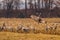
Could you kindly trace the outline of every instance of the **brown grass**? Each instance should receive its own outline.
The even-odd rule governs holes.
[[[42,34],[31,34],[33,33],[29,34],[25,34],[17,33],[5,32],[0,32],[0,40],[60,40],[60,36],[58,35],[54,35]]]
[[[7,19],[7,18],[0,18],[0,26],[2,26],[3,23],[5,22],[6,23],[6,26],[12,26],[12,27],[17,27],[19,24],[22,24],[26,26],[28,25],[31,25],[36,28],[40,30],[40,33],[39,34],[33,34],[33,33],[24,34],[25,33],[21,34],[21,33],[13,33],[13,32],[0,32],[0,40],[60,40],[60,36],[59,35],[60,35],[60,18],[43,18],[43,20],[44,20],[48,22],[47,25],[51,26],[53,23],[58,23],[57,27],[58,26],[58,29],[56,31],[57,34],[59,34],[59,35],[43,34],[43,33],[46,33],[46,31],[45,31],[45,26],[46,26],[46,24],[45,23],[40,23],[38,24],[37,22],[34,21],[35,21],[29,18],[25,18],[23,19],[23,18],[21,18],[19,19],[19,18],[9,18]],[[51,33],[51,31],[48,32]],[[54,32],[53,30],[52,32]],[[53,33],[52,34],[53,34]]]

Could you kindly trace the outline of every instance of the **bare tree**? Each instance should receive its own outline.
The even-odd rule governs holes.
[[[40,0],[38,0],[38,8],[40,11]]]
[[[2,5],[0,2],[0,10]]]
[[[47,8],[47,6],[48,0],[44,0],[45,2],[45,8]]]
[[[36,4],[36,0],[34,0],[35,9],[35,13],[36,15],[37,8]]]
[[[42,0],[42,9],[43,7],[43,1],[45,0]]]
[[[14,5],[16,10],[19,9],[20,9],[20,0],[14,0]]]
[[[29,0],[30,9],[32,10],[33,7],[32,0]]]
[[[27,18],[27,0],[25,0],[25,12]]]
[[[3,6],[2,7],[5,11],[6,7],[6,1],[4,0],[2,1],[3,5],[2,3]]]
[[[13,0],[3,0],[3,2],[4,2],[6,7],[4,8],[7,9],[6,12],[7,16],[6,14],[6,17],[11,17],[10,13],[12,13],[13,6],[12,3],[13,5]]]

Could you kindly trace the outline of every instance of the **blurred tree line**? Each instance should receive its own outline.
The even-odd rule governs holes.
[[[23,4],[22,0],[3,0],[1,4],[0,2],[0,17],[13,18],[11,17],[22,18],[28,17],[33,14],[36,15],[40,15],[41,13],[41,17],[60,17],[60,14],[58,10],[57,12],[57,9],[60,10],[60,9],[56,7],[56,8],[52,9],[53,1],[54,0],[24,0],[25,8],[26,9],[21,9],[20,5],[22,4],[23,6]],[[28,7],[28,5],[29,5],[29,6]],[[56,14],[57,13],[59,14]]]

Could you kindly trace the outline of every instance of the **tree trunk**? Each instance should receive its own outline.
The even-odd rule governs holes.
[[[27,0],[25,0],[25,14],[27,18]]]

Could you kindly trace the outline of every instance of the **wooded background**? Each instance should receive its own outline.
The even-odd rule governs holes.
[[[23,6],[23,2],[20,0],[2,0],[4,1],[0,2],[0,17],[9,18],[29,18],[31,14],[32,15],[33,14],[34,15],[38,15],[36,16],[41,15],[41,17],[45,18],[48,17],[60,17],[60,7],[58,7],[57,3],[60,4],[58,1],[55,3],[54,0],[24,0],[25,8],[23,9],[21,9],[20,5],[22,4]],[[53,3],[55,6],[56,7],[53,7]],[[29,4],[29,8],[28,6]]]

